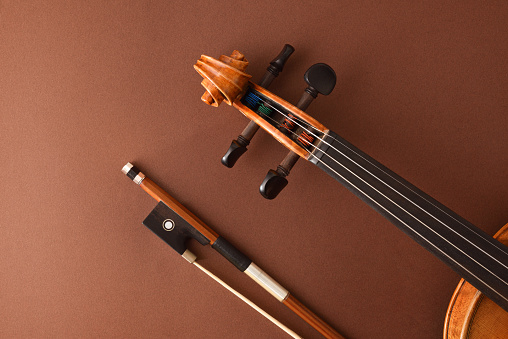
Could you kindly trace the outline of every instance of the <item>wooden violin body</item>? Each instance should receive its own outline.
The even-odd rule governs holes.
[[[508,313],[491,300],[486,297],[477,289],[462,278],[455,291],[448,307],[443,334],[443,339],[472,339],[495,338],[503,339],[508,338]],[[494,237],[504,244],[508,246],[508,224],[506,224]]]

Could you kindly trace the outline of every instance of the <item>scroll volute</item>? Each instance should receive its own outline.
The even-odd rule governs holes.
[[[203,54],[194,66],[195,70],[204,78],[201,84],[205,87],[206,91],[201,98],[204,102],[217,108],[223,100],[231,106],[235,100],[244,90],[251,76],[243,72],[248,65],[248,62],[243,54],[236,50],[229,57],[222,54],[218,60]]]

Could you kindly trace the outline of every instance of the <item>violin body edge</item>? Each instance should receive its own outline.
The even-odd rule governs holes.
[[[463,279],[461,279],[454,292],[449,304],[446,314],[443,332],[443,339],[464,339],[487,338],[508,338],[508,313],[489,299],[477,289]],[[508,224],[506,224],[493,236],[503,244],[508,245]]]

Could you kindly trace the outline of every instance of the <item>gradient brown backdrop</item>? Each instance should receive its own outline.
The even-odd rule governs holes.
[[[286,338],[285,334],[189,264],[141,224],[156,202],[119,172],[129,160],[227,238],[343,334],[352,338],[440,338],[446,309],[459,277],[340,185],[309,163],[299,162],[289,178],[290,184],[274,202],[262,199],[257,189],[269,168],[275,168],[287,151],[264,132],[259,134],[233,170],[220,165],[220,158],[248,121],[231,107],[210,108],[201,102],[201,79],[192,66],[202,53],[217,57],[238,48],[251,61],[247,71],[258,81],[270,61],[287,42],[297,49],[271,90],[294,104],[304,90],[303,73],[312,63],[326,62],[335,69],[339,79],[333,94],[317,99],[307,111],[333,130],[491,235],[508,220],[507,136],[508,84],[508,2],[459,1],[447,4],[437,1],[416,2],[336,1],[174,2],[162,1],[0,1],[0,131],[2,170],[0,229],[0,337],[27,338],[123,337],[220,338]],[[209,248],[191,244],[203,263],[297,332],[308,338],[319,337],[316,332]]]

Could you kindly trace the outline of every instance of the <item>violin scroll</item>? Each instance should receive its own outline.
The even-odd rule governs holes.
[[[230,106],[235,100],[244,90],[251,76],[244,72],[249,63],[243,54],[236,50],[229,57],[222,54],[218,60],[203,54],[194,66],[195,70],[204,78],[201,84],[205,87],[206,91],[201,98],[204,102],[211,106],[218,107],[224,100]]]

